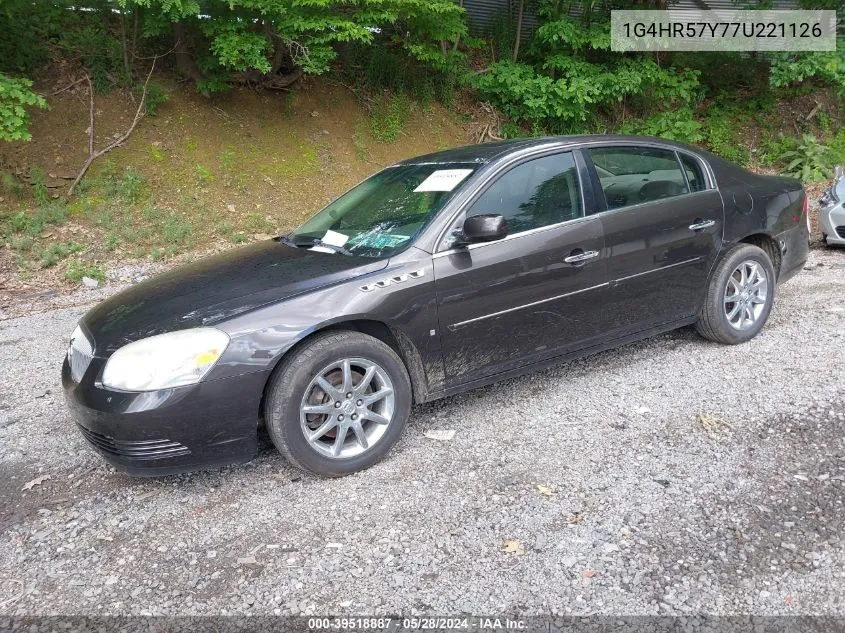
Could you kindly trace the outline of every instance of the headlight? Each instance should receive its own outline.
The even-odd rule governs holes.
[[[105,386],[128,391],[148,391],[183,386],[199,382],[214,365],[225,350],[229,342],[228,334],[213,328],[195,328],[149,337],[129,344],[117,350],[109,359],[104,370],[102,381]]]

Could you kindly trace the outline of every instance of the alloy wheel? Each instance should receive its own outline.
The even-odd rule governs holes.
[[[316,374],[307,387],[300,406],[300,420],[302,432],[311,447],[321,454],[334,459],[344,459],[357,456],[370,449],[384,436],[393,419],[395,410],[395,397],[393,384],[386,370],[375,362],[362,358],[345,358],[328,365]]]
[[[765,270],[757,261],[747,260],[737,266],[728,279],[724,296],[724,312],[730,326],[737,330],[747,330],[753,327],[759,320],[765,308],[769,290],[769,281]]]

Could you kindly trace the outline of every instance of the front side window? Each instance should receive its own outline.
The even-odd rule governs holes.
[[[612,209],[649,202],[689,193],[687,182],[677,157],[674,151],[652,148],[628,147],[603,147],[590,149],[589,152],[597,171],[608,209]]]
[[[582,215],[582,204],[576,165],[571,152],[531,160],[514,167],[496,180],[473,204],[467,212],[467,217],[482,214],[501,214],[507,221],[509,235],[574,219]]]
[[[371,257],[390,256],[407,247],[419,233],[468,180],[479,165],[471,163],[446,163],[419,165],[398,165],[379,172],[344,194],[285,237],[285,241],[300,247],[314,245],[317,249]]]

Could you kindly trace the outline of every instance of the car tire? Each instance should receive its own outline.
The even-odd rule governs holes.
[[[399,439],[407,422],[412,404],[412,391],[407,369],[398,354],[380,339],[355,331],[334,331],[316,335],[283,360],[271,379],[265,400],[265,423],[272,441],[281,454],[294,466],[326,477],[338,477],[366,469],[380,461]],[[369,374],[369,382],[363,385]]]
[[[770,258],[764,250],[749,244],[738,244],[727,251],[717,264],[711,276],[705,299],[695,325],[697,330],[703,337],[724,344],[738,344],[748,341],[758,334],[768,318],[772,308],[776,290],[776,274]]]

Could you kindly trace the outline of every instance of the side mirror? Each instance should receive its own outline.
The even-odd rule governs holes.
[[[457,241],[456,245],[495,241],[503,238],[507,235],[508,229],[506,220],[502,215],[496,214],[480,214],[471,216],[466,218],[462,230],[455,236]]]

